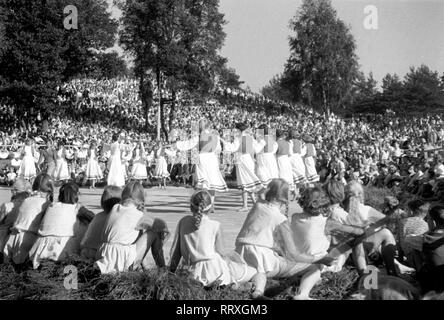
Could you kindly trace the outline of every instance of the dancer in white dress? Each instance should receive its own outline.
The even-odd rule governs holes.
[[[191,198],[190,205],[192,214],[181,219],[177,225],[175,238],[173,242],[170,269],[171,272],[175,272],[182,258],[183,258],[183,265],[188,266],[191,274],[193,278],[201,283],[205,286],[220,285],[239,284],[250,281],[256,273],[256,269],[248,266],[238,255],[236,260],[223,257],[224,253],[223,247],[222,234],[219,222],[212,220],[208,217],[208,213],[212,207],[211,196],[206,190],[199,190]]]
[[[239,212],[244,212],[248,211],[248,194],[250,194],[253,204],[256,202],[255,193],[263,189],[263,186],[259,178],[256,176],[255,171],[254,154],[265,146],[265,141],[257,142],[252,136],[249,131],[249,126],[243,122],[237,126],[241,134],[240,136],[236,137],[234,143],[229,143],[221,139],[224,145],[224,150],[230,152],[236,152],[237,159],[236,164],[236,172],[238,188],[242,189],[242,195],[243,205],[239,210]]]
[[[299,136],[297,130],[292,130],[290,133],[291,143],[292,141],[293,152],[290,158],[290,162],[291,162],[294,181],[294,184],[300,188],[306,181],[305,170],[305,166],[303,157],[305,156],[306,152],[306,147],[303,141],[302,141],[297,137]]]
[[[221,150],[220,137],[210,129],[209,122],[205,119],[199,120],[199,130],[198,135],[187,141],[180,141],[176,143],[177,149],[180,151],[186,151],[197,147],[199,152],[197,159],[191,159],[196,161],[197,188],[208,190],[210,192],[213,206],[212,211],[214,211],[215,195],[215,191],[224,192],[228,190],[227,186],[220,171],[219,160],[217,154],[219,154]]]
[[[156,156],[156,166],[154,172],[154,178],[159,179],[159,188],[163,187],[162,186],[166,189],[166,179],[171,175],[168,171],[168,167],[167,162],[165,158],[166,154],[166,152],[165,148],[161,142],[160,141],[157,145]]]
[[[56,158],[56,167],[53,174],[53,179],[56,181],[66,181],[70,179],[69,171],[68,170],[68,166],[65,157],[65,148],[63,147],[63,143],[59,143],[59,145]]]
[[[97,154],[96,149],[96,144],[92,143],[88,151],[88,160],[86,170],[86,179],[90,181],[92,183],[91,184],[90,188],[94,189],[96,181],[103,179],[103,174],[98,162],[96,154]]]
[[[286,138],[288,137],[284,131],[279,130],[277,131],[278,139],[277,143],[278,145],[278,149],[276,155],[277,155],[277,159],[279,174],[279,178],[285,180],[289,185],[289,189],[291,192],[295,192],[295,188],[293,178],[293,173],[290,158],[292,154],[292,146],[290,142]]]
[[[119,139],[119,135],[114,134],[112,138],[113,142],[111,146],[111,156],[108,161],[110,161],[110,165],[107,180],[107,184],[117,186],[122,188],[125,184],[125,179],[124,168],[122,164],[121,157],[121,153]]]
[[[148,179],[148,175],[146,167],[146,163],[145,150],[142,142],[139,142],[137,147],[135,148],[133,156],[133,161],[131,171],[131,179],[138,180],[146,180]]]
[[[275,134],[271,134],[270,130],[267,126],[263,125],[259,127],[257,135],[258,142],[264,142],[264,147],[257,153],[256,158],[257,162],[256,171],[258,177],[261,181],[264,186],[267,186],[271,181],[271,180],[279,177],[278,164],[277,166],[276,154],[278,147],[277,143],[275,139]]]
[[[36,168],[34,156],[34,146],[33,148],[31,139],[27,139],[24,147],[22,153],[23,151],[23,158],[20,167],[18,171],[18,176],[26,180],[30,180],[32,181],[36,176]]]
[[[313,143],[312,144],[313,139],[311,137],[307,136],[303,138],[305,139],[307,151],[304,160],[305,165],[306,169],[306,173],[307,181],[310,183],[314,183],[319,182],[320,178],[317,172],[315,164],[316,156],[316,149]]]

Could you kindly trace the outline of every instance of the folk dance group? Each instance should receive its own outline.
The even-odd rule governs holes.
[[[65,182],[72,179],[72,174],[73,170],[66,159],[73,159],[75,151],[71,148],[67,148],[61,143],[57,143],[47,142],[47,148],[39,152],[40,154],[39,158],[35,158],[36,151],[31,139],[27,139],[21,151],[23,158],[18,163],[18,167],[17,176],[24,179],[32,182],[37,175],[37,168],[46,173],[56,182]],[[110,147],[110,155],[107,162],[108,173],[106,179],[107,185],[114,186],[123,187],[128,180],[133,180],[144,181],[148,179],[147,163],[148,157],[145,151],[144,145],[141,141],[127,150],[122,150],[122,146],[119,135],[115,134],[112,138],[112,143]],[[98,160],[98,149],[96,143],[92,142],[88,147],[87,151],[81,150],[77,152],[77,158],[84,159],[84,169],[86,180],[90,181],[90,187],[94,189],[96,182],[100,181],[104,178],[104,174]],[[159,186],[166,187],[166,180],[169,176],[166,157],[170,151],[165,149],[160,142],[156,147],[155,158],[156,156],[156,165],[153,173],[153,177],[159,179]],[[128,171],[128,163],[132,159],[132,166],[130,171]]]
[[[243,123],[237,125],[238,133],[233,142],[227,141],[220,137],[211,129],[208,121],[202,119],[199,124],[200,135],[187,141],[180,141],[176,143],[177,149],[181,151],[186,151],[198,147],[199,153],[196,169],[198,188],[207,190],[211,193],[213,205],[215,192],[223,192],[228,189],[219,168],[219,155],[223,146],[224,152],[236,153],[236,169],[237,185],[242,191],[243,204],[239,211],[248,211],[248,194],[254,203],[256,200],[255,193],[265,189],[274,178],[281,178],[289,184],[290,190],[296,198],[298,188],[319,182],[319,177],[315,166],[316,150],[309,136],[304,138],[307,143],[302,140],[297,130],[286,132],[278,129],[275,136],[266,125],[260,126],[255,138],[247,124]]]

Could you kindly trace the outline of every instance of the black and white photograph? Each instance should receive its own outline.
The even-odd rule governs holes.
[[[444,0],[0,0],[0,301],[57,300],[95,301],[175,300],[163,310],[175,317],[207,318],[239,315],[278,319],[276,299],[294,310],[306,300],[328,301],[391,300],[444,300]]]

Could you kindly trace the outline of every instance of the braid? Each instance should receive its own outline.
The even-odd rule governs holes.
[[[202,202],[200,202],[196,212],[192,214],[195,220],[195,225],[196,229],[199,229],[200,227],[201,221],[202,219],[205,206],[205,204],[202,200]]]
[[[203,215],[209,210],[208,205],[211,204],[211,199],[208,193],[203,191],[199,191],[193,195],[191,201],[190,208],[193,214],[194,222],[196,229],[199,229],[202,219]]]

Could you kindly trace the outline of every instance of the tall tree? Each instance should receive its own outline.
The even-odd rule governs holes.
[[[294,99],[302,99],[306,102],[325,111],[342,107],[349,99],[352,92],[354,82],[358,74],[358,67],[355,41],[348,27],[338,18],[330,0],[304,0],[301,7],[289,24],[294,34],[290,39],[290,46],[291,54],[286,64],[283,83],[293,94]]]
[[[282,81],[282,75],[275,75],[269,82],[266,86],[264,86],[261,90],[262,95],[269,99],[279,101],[279,100],[286,101],[291,101],[292,99],[291,93],[288,90],[283,84]]]
[[[126,0],[118,3],[122,11],[122,29],[120,33],[120,42],[124,49],[134,56],[135,66],[135,75],[139,78],[141,98],[145,107],[146,121],[148,126],[148,115],[153,99],[152,79],[163,79],[169,89],[175,97],[176,91],[183,89],[206,94],[214,87],[215,77],[222,58],[218,55],[226,35],[223,31],[224,17],[218,10],[219,0]],[[175,106],[173,101],[170,115],[174,113]]]
[[[93,55],[90,51],[91,48],[100,50],[113,45],[117,26],[116,21],[112,20],[105,0],[41,0],[37,1],[17,0],[0,0],[0,20],[2,39],[0,46],[0,91],[2,95],[10,98],[18,105],[30,108],[49,108],[55,96],[55,89],[60,82],[83,73],[89,66],[88,62]],[[75,5],[78,10],[78,29],[67,30],[64,26],[64,8],[68,5]]]
[[[425,65],[422,65],[418,68],[411,67],[409,73],[407,73],[404,79],[404,83],[405,95],[412,103],[416,103],[422,105],[426,107],[430,107],[435,105],[437,101],[439,95],[443,89],[443,87],[439,77],[438,72],[432,70]]]

